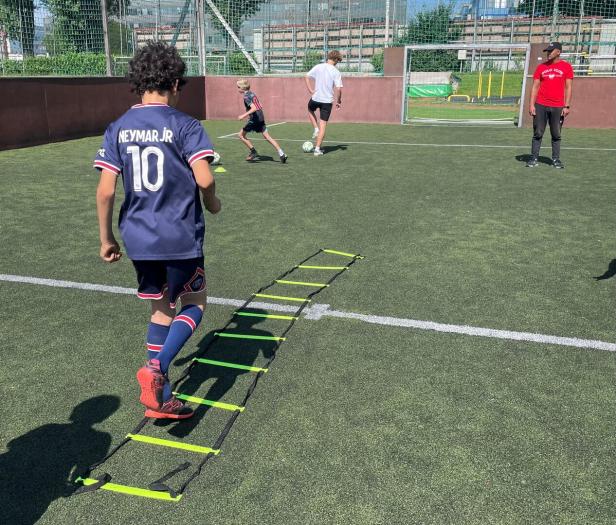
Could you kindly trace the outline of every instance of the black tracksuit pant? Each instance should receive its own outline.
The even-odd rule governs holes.
[[[560,159],[560,147],[562,122],[561,117],[562,107],[552,107],[539,104],[535,104],[536,114],[533,119],[533,128],[534,132],[532,142],[532,157],[538,158],[542,140],[548,120],[549,121],[552,143],[552,159]]]

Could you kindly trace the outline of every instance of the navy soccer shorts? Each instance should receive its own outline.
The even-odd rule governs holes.
[[[193,259],[179,260],[132,260],[133,264],[137,273],[138,285],[138,297],[142,299],[157,300],[163,298],[166,291],[171,308],[175,308],[176,303],[181,296],[190,293],[199,292],[206,289],[206,279],[204,269],[204,257],[198,257]]]
[[[257,122],[249,121],[243,128],[244,132],[248,133],[251,132],[263,133],[267,131],[266,125],[264,121],[262,122]]]
[[[330,117],[333,105],[332,103],[317,102],[311,99],[309,100],[308,106],[308,110],[313,114],[318,108],[320,111],[320,119],[327,122]]]

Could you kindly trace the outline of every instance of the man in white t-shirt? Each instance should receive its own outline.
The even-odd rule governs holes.
[[[342,103],[342,81],[341,74],[335,66],[342,61],[342,55],[338,50],[328,52],[326,63],[321,63],[312,68],[307,74],[305,78],[306,86],[311,94],[311,98],[308,104],[309,119],[314,128],[314,132],[312,138],[316,138],[314,153],[315,156],[322,155],[321,145],[324,139],[326,126],[330,116],[334,100],[336,100],[336,108],[339,109]],[[319,123],[317,119],[315,112],[319,108]],[[314,88],[311,84],[310,79],[314,80]]]

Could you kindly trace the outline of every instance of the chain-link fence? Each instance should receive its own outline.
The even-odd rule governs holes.
[[[290,74],[305,71],[323,59],[329,49],[340,49],[344,54],[343,71],[378,75],[383,69],[383,50],[385,46],[426,43],[521,43],[560,40],[579,74],[616,74],[616,0],[229,0],[104,0],[37,0],[0,0],[0,75],[123,75],[134,50],[148,40],[159,39],[176,45],[186,60],[190,74]]]

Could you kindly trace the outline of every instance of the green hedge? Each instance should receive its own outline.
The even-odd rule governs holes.
[[[32,76],[59,75],[82,76],[102,76],[106,75],[105,55],[92,53],[68,53],[65,54],[47,57],[40,56],[34,57],[25,57],[23,61],[11,60],[0,60],[0,75],[9,76]]]

